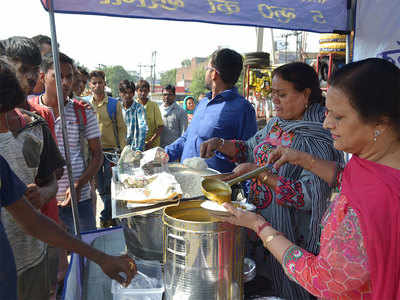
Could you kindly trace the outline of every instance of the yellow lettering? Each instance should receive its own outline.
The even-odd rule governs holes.
[[[179,7],[184,7],[184,4],[182,0],[161,0],[162,5],[160,6],[163,8],[167,10],[175,10]],[[169,7],[166,5],[169,5],[173,7]]]
[[[278,21],[282,23],[289,23],[291,20],[296,18],[296,15],[293,8],[286,8],[274,6],[270,6],[265,4],[259,4],[258,9],[261,14],[264,18],[274,19],[274,17]]]
[[[296,18],[296,16],[293,8],[282,8],[278,11],[275,11],[275,15],[277,16],[278,20],[279,21],[285,23],[289,23],[291,20]]]
[[[274,16],[274,12],[272,11],[272,7],[265,4],[260,4],[258,7],[259,12],[263,15],[264,18],[267,18],[272,19]],[[263,10],[267,10],[267,14],[265,11]]]
[[[305,2],[311,3],[309,2],[314,3],[325,4],[327,0],[302,0],[300,1],[304,3]]]
[[[321,24],[323,24],[327,22],[321,12],[322,11],[315,10],[311,10],[310,12],[313,16],[314,23],[315,22]]]
[[[238,1],[220,0],[208,0],[210,7],[209,13],[213,13],[220,12],[224,13],[228,15],[235,13],[239,13],[240,11],[239,3]]]
[[[184,7],[184,3],[183,0],[148,0],[149,4],[146,4],[146,0],[101,0],[99,4],[105,4],[120,5],[123,3],[130,4],[137,3],[135,7],[140,7],[154,9],[160,7],[164,9],[172,11],[172,10],[176,10],[179,7]]]

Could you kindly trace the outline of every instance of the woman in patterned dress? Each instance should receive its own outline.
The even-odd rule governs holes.
[[[333,143],[329,132],[321,126],[325,116],[325,108],[317,74],[311,67],[306,64],[297,62],[288,64],[275,69],[272,75],[272,99],[276,112],[276,117],[269,120],[265,128],[256,133],[249,141],[239,141],[235,140],[227,141],[217,138],[211,139],[202,144],[201,153],[203,157],[210,157],[217,150],[232,160],[241,164],[234,169],[234,177],[266,164],[271,150],[278,146],[284,146],[309,153],[321,159],[331,160],[343,163],[343,154],[333,148]],[[267,172],[251,182],[249,200],[255,204],[260,214],[282,232],[293,242],[300,245],[312,254],[318,254],[319,248],[320,229],[319,224],[330,199],[332,188],[317,176],[299,166],[285,165],[277,172]],[[260,240],[254,234],[250,239],[253,246],[250,255],[256,260],[258,276],[269,278],[272,282],[274,294],[287,299],[313,299],[308,292],[287,278],[278,262],[263,246]]]
[[[317,297],[324,299],[400,299],[400,127],[400,70],[393,64],[382,59],[372,58],[343,66],[334,76],[327,97],[327,116],[323,126],[331,131],[335,148],[353,154],[351,159],[343,170],[334,162],[325,161],[306,153],[283,147],[279,147],[270,154],[269,162],[274,162],[274,167],[278,168],[286,163],[299,166],[316,174],[326,181],[339,187],[339,193],[327,211],[322,221],[321,248],[318,256],[289,240],[259,215],[236,210],[230,205],[225,206],[233,215],[225,221],[253,229],[263,241],[264,245],[278,260],[289,277]]]

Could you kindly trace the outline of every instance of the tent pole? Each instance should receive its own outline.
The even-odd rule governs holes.
[[[79,219],[79,215],[77,205],[77,199],[76,192],[72,175],[72,169],[71,164],[69,143],[64,112],[63,92],[62,87],[61,74],[59,58],[59,52],[56,34],[53,0],[48,0],[48,8],[50,24],[51,34],[52,50],[56,80],[57,94],[59,110],[59,115],[61,120],[63,140],[65,152],[66,163],[71,195],[71,204],[73,216],[75,235],[80,239],[81,237],[80,232]]]
[[[257,52],[261,52],[263,48],[263,42],[264,32],[264,28],[260,27],[258,27],[256,28],[257,38]]]
[[[353,50],[351,43],[352,43],[351,37],[351,32],[353,32],[355,27],[355,18],[356,0],[348,0],[350,1],[349,13],[348,23],[349,31],[350,33],[346,34],[346,64],[352,62],[352,58],[351,56],[352,54],[350,50]]]

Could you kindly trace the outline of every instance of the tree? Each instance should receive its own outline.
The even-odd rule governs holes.
[[[191,61],[190,59],[186,59],[182,61],[181,64],[183,68],[186,68],[191,66]]]
[[[205,77],[206,69],[202,67],[197,69],[196,69],[193,75],[193,77],[190,88],[189,89],[195,98],[197,99],[200,94],[203,93],[207,93],[208,91],[206,87],[205,86]]]
[[[166,86],[169,84],[173,85],[174,87],[176,84],[176,74],[177,70],[176,69],[172,69],[165,72],[161,73],[161,78],[160,83],[162,86]]]
[[[121,80],[125,80],[125,79],[133,81],[137,80],[136,76],[132,75],[126,71],[123,67],[119,65],[117,66],[104,66],[104,64],[101,68],[105,73],[107,86],[111,88],[113,96],[118,98],[119,92],[119,88],[118,90],[119,83]]]

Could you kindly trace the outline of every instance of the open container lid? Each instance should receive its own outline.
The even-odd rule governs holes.
[[[127,206],[125,202],[115,199],[118,192],[122,187],[122,183],[119,182],[118,173],[118,167],[113,167],[113,176],[111,186],[112,200],[111,198],[112,212],[112,218],[125,218],[137,215],[143,215],[158,211],[168,206],[178,205],[180,201],[203,198],[204,196],[201,190],[201,181],[203,180],[203,176],[219,174],[219,172],[212,169],[196,170],[179,163],[167,163],[168,172],[175,176],[176,179],[180,185],[183,193],[183,197],[181,200],[177,199],[163,203],[149,204],[136,204],[129,208]]]

